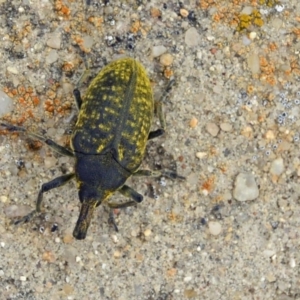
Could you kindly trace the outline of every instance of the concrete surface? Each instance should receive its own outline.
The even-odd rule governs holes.
[[[24,135],[9,134],[2,127],[0,138],[0,299],[167,299],[300,299],[300,187],[299,133],[300,77],[300,2],[295,0],[277,2],[252,0],[217,1],[85,1],[70,1],[30,0],[17,1],[0,0],[0,24],[1,100],[4,104],[0,110],[2,120],[21,125],[46,135],[62,145],[68,145],[76,111],[71,91],[85,68],[84,61],[89,63],[93,76],[106,64],[120,55],[135,57],[145,66],[153,84],[154,94],[158,99],[172,74],[177,81],[164,105],[168,130],[166,135],[150,142],[143,168],[177,168],[178,173],[186,177],[185,181],[149,178],[133,178],[129,184],[147,197],[139,206],[116,211],[117,234],[108,223],[108,207],[99,207],[84,241],[73,240],[72,234],[79,208],[76,184],[72,182],[45,194],[42,215],[23,225],[15,226],[12,221],[33,209],[41,183],[73,170],[73,160],[56,154],[45,146],[30,140]],[[159,126],[156,118],[152,128]],[[112,199],[121,199],[117,193]]]

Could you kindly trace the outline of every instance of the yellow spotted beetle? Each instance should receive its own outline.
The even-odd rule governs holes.
[[[75,157],[75,168],[74,173],[63,175],[43,184],[39,192],[35,210],[15,223],[28,222],[36,213],[40,212],[43,193],[63,185],[75,177],[77,183],[81,205],[80,214],[73,232],[73,236],[80,240],[85,238],[94,210],[98,206],[116,191],[132,199],[125,203],[106,202],[112,208],[118,208],[130,206],[143,201],[143,196],[125,184],[126,180],[131,176],[163,176],[182,179],[184,178],[173,172],[163,171],[140,170],[139,167],[144,157],[147,140],[164,134],[165,125],[162,110],[161,101],[157,102],[156,107],[162,128],[154,131],[150,131],[154,110],[154,104],[151,84],[144,67],[138,62],[131,58],[123,58],[112,62],[102,69],[89,86],[83,101],[78,89],[73,90],[79,113],[71,140],[71,149],[66,148],[43,136],[28,131],[22,127],[1,123],[1,126],[12,132],[23,132],[34,138],[42,141],[60,154]],[[117,229],[113,219],[113,215],[111,210],[110,219]]]

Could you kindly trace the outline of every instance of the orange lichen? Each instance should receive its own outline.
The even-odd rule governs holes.
[[[275,66],[273,62],[268,61],[265,57],[260,57],[260,67],[261,71],[260,80],[266,82],[271,85],[274,86],[277,82],[277,81],[274,75],[275,70]]]
[[[88,18],[88,22],[89,22],[95,26],[95,27],[100,28],[102,26],[103,22],[103,17],[98,17],[92,16]]]
[[[248,94],[252,94],[253,93],[255,89],[253,85],[250,84],[249,86],[248,84],[247,91]]]
[[[213,176],[207,178],[202,184],[200,188],[200,190],[204,193],[210,194],[209,193],[213,190],[215,186],[215,182],[216,178],[215,175],[211,175]]]
[[[44,107],[47,112],[52,113],[54,112],[54,108],[53,101],[51,99],[47,99],[44,103]]]
[[[158,8],[154,7],[153,6],[150,10],[150,13],[151,17],[156,18],[161,17],[161,12]]]
[[[270,51],[274,51],[278,49],[278,48],[275,42],[271,42],[268,46],[268,48]]]
[[[166,272],[168,277],[174,277],[177,273],[177,269],[173,268],[170,269],[166,271],[168,272]]]
[[[41,102],[38,96],[34,94],[34,89],[30,86],[27,87],[23,85],[18,85],[17,88],[4,87],[3,91],[11,98],[15,99],[15,105],[16,109],[14,111],[13,115],[9,116],[5,118],[8,122],[15,124],[23,124],[27,119],[31,118],[35,119],[33,108],[37,106]]]
[[[141,22],[139,20],[135,20],[132,24],[130,30],[131,32],[136,34],[140,29],[141,27]]]
[[[299,40],[300,37],[300,28],[293,28],[292,31],[296,36]]]
[[[181,222],[183,218],[182,216],[177,214],[173,212],[171,212],[168,214],[168,218],[170,221],[177,222]]]
[[[300,70],[299,61],[297,57],[291,57],[290,61],[291,73],[292,73],[299,76],[300,74]]]
[[[92,50],[89,49],[84,47],[84,41],[82,37],[78,35],[72,35],[71,37],[73,40],[80,48],[83,52],[88,53]]]
[[[62,16],[66,19],[68,19],[71,12],[70,13],[70,9],[59,0],[56,0],[54,6],[55,9],[58,13],[58,15]]]
[[[217,167],[219,168],[222,173],[226,173],[227,172],[227,168],[228,168],[226,163],[220,163]]]
[[[217,154],[217,149],[213,146],[211,146],[209,150],[209,155],[210,157],[218,155]]]
[[[164,70],[164,76],[168,79],[169,79],[173,76],[174,72],[173,71],[170,67],[166,67]]]
[[[64,64],[63,62],[62,69],[63,71],[67,73],[71,73],[74,72],[75,68],[74,70],[74,64],[71,62],[65,62]]]
[[[215,1],[213,0],[200,0],[199,3],[200,8],[204,10],[206,10],[213,6],[215,3]]]

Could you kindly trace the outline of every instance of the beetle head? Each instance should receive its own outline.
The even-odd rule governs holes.
[[[96,207],[101,204],[102,201],[109,197],[111,193],[107,192],[105,194],[91,186],[84,184],[79,187],[79,197],[81,204],[81,208],[80,212],[73,234],[74,237],[79,240],[85,239],[89,225],[93,216],[93,213]]]

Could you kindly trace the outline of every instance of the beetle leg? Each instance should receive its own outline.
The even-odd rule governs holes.
[[[159,130],[151,131],[148,136],[148,140],[158,137],[164,134],[165,130],[163,129],[157,129]]]
[[[119,231],[115,221],[113,209],[111,207],[108,220],[109,225],[110,224],[112,224],[116,232],[117,232]]]
[[[155,177],[164,176],[173,179],[178,179],[185,180],[185,177],[182,176],[177,174],[178,173],[167,170],[158,171],[148,170],[139,170],[132,174],[134,176],[144,176]]]
[[[169,82],[164,92],[161,97],[158,101],[155,101],[155,111],[159,119],[162,129],[165,130],[166,128],[166,124],[164,115],[163,110],[163,104],[168,95],[168,94],[175,82],[176,81],[172,78]],[[151,132],[149,135],[149,140],[150,138]],[[155,135],[154,137],[156,137]]]
[[[43,193],[44,193],[50,190],[61,186],[65,184],[72,179],[75,175],[75,173],[71,173],[69,174],[63,175],[56,178],[46,183],[42,184],[42,186],[38,194],[38,197],[36,203],[36,209],[30,213],[14,223],[16,225],[21,223],[25,223],[29,221],[33,218],[35,214],[40,212],[41,210],[41,205],[43,198]]]
[[[73,94],[75,99],[76,105],[78,110],[80,110],[82,103],[81,93],[80,93],[79,89],[75,88],[73,91]]]
[[[133,189],[126,185],[123,185],[118,191],[123,195],[126,197],[133,199],[135,203],[139,203],[142,202],[143,198],[144,197]]]
[[[61,146],[52,140],[45,137],[32,132],[27,131],[24,127],[16,126],[9,124],[7,124],[1,123],[0,126],[4,127],[6,129],[11,132],[21,132],[26,134],[30,137],[34,139],[36,139],[43,142],[51,148],[58,153],[62,155],[67,156],[73,157],[74,155],[72,151],[62,146]]]
[[[127,185],[123,185],[118,191],[123,195],[125,196],[133,199],[133,201],[128,201],[123,203],[113,202],[107,202],[108,206],[111,208],[109,216],[108,223],[113,225],[116,231],[118,232],[118,228],[116,224],[113,212],[113,209],[118,208],[123,208],[135,205],[136,203],[140,203],[143,199],[143,196],[128,186]]]

